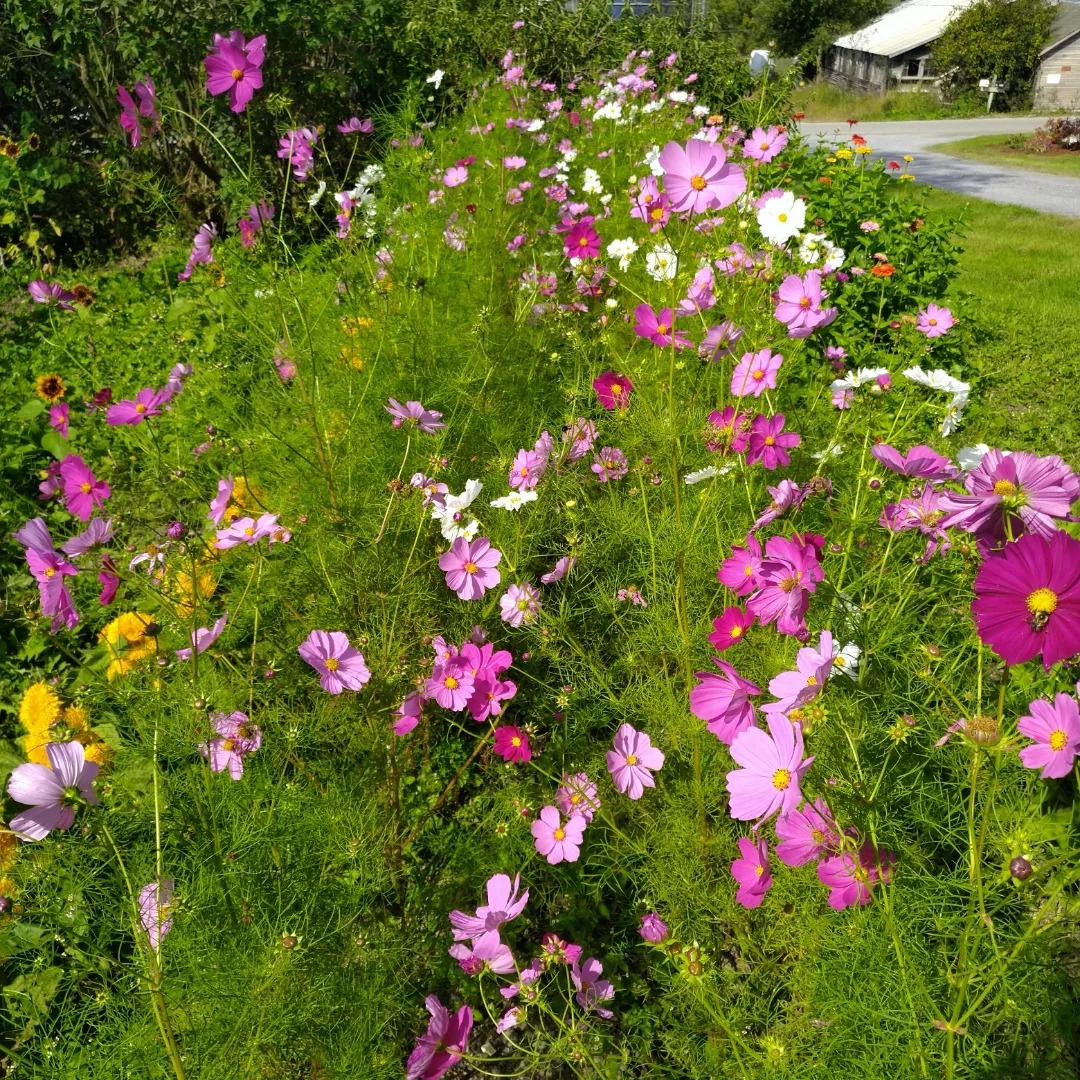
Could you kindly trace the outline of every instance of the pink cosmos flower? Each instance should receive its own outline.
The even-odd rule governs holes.
[[[727,606],[721,614],[713,620],[714,631],[708,636],[708,640],[717,651],[723,651],[741,642],[745,637],[746,633],[755,621],[755,616],[744,611],[739,606]]]
[[[606,752],[607,767],[617,790],[635,800],[641,798],[646,787],[656,787],[652,772],[661,770],[666,756],[658,748],[653,747],[647,733],[635,730],[629,723],[623,723],[616,733],[613,750]]]
[[[917,318],[916,329],[931,339],[943,336],[956,324],[956,320],[949,309],[929,302],[925,310],[920,310]]]
[[[775,520],[793,506],[799,507],[805,496],[802,489],[790,479],[783,479],[777,486],[766,486],[772,497],[771,501],[755,520],[750,531],[752,533]]]
[[[537,589],[529,583],[512,584],[500,599],[501,619],[515,627],[533,624],[537,620],[541,608],[540,595]]]
[[[221,712],[214,714],[213,721],[215,736],[205,743],[200,744],[199,749],[203,756],[208,758],[211,770],[216,773],[227,769],[234,782],[240,780],[244,772],[243,758],[258,749],[261,744],[261,731],[243,712],[235,711],[229,714]]]
[[[594,460],[590,467],[600,483],[618,480],[627,475],[628,465],[626,457],[621,449],[613,447],[604,447],[594,455]]]
[[[74,821],[75,807],[81,804],[97,805],[99,801],[91,785],[98,772],[98,764],[85,761],[84,748],[79,742],[49,742],[45,746],[50,767],[34,763],[24,763],[16,766],[9,777],[7,790],[11,798],[30,807],[16,815],[9,822],[9,830],[29,841],[43,840],[53,829],[69,829]]]
[[[135,84],[135,91],[139,101],[137,106],[128,89],[121,85],[117,86],[117,101],[121,106],[120,125],[129,135],[132,149],[139,146],[144,135],[149,136],[160,129],[160,120],[156,108],[154,84],[147,76],[144,81],[140,81]],[[143,118],[151,121],[144,132]]]
[[[1040,655],[1047,670],[1056,662],[1067,659],[1080,652],[1080,541],[1060,530],[1049,540],[1033,533],[1028,533],[987,557],[977,572],[974,583],[975,598],[971,608],[978,634],[1008,665],[1020,664]]]
[[[1030,702],[1029,713],[1017,722],[1017,731],[1035,741],[1033,745],[1027,746],[1020,750],[1019,757],[1023,765],[1030,769],[1041,769],[1041,778],[1061,778],[1070,774],[1075,759],[1080,753],[1080,708],[1075,697],[1064,693],[1057,693],[1053,703],[1041,699]]]
[[[406,1063],[406,1080],[438,1080],[467,1053],[469,1036],[473,1022],[472,1010],[465,1004],[452,1017],[436,995],[430,995],[425,1001],[425,1007],[431,1016],[427,1031],[418,1040]]]
[[[526,159],[518,155],[510,155],[503,158],[503,167],[508,170],[513,171],[525,167],[526,163]]]
[[[475,678],[472,692],[468,699],[467,707],[474,721],[483,723],[493,716],[500,716],[503,711],[503,704],[516,696],[517,686],[513,681],[500,679],[494,675],[486,673]]]
[[[840,833],[826,804],[820,798],[812,803],[780,815],[775,822],[776,835],[781,839],[775,849],[778,858],[788,866],[798,867],[838,848],[840,844]]]
[[[576,556],[563,556],[557,560],[553,570],[541,576],[540,580],[542,584],[550,584],[561,580],[568,575],[576,564],[577,560]]]
[[[818,648],[806,647],[798,649],[796,670],[781,672],[769,682],[769,690],[778,700],[763,706],[762,711],[766,713],[786,713],[807,703],[819,695],[832,672],[837,651],[834,647],[831,632],[822,631]]]
[[[250,204],[247,216],[239,219],[237,226],[241,234],[242,247],[249,248],[254,245],[257,233],[270,223],[275,215],[276,209],[274,205],[262,200],[257,204]]]
[[[696,273],[692,283],[688,288],[687,295],[679,302],[675,314],[689,316],[716,306],[716,299],[713,291],[715,283],[711,266],[706,265]]]
[[[761,584],[758,573],[762,559],[762,548],[756,537],[747,536],[746,547],[733,546],[731,555],[725,559],[717,573],[717,579],[738,597],[754,592]]]
[[[587,1012],[594,1011],[603,1018],[610,1019],[614,1014],[600,1003],[612,999],[615,993],[613,985],[600,977],[604,969],[598,959],[590,957],[582,963],[574,962],[569,973],[576,990],[575,1000]]]
[[[617,409],[624,410],[628,408],[630,391],[634,388],[631,382],[627,377],[609,370],[593,381],[592,386],[597,395],[600,405],[607,410]]]
[[[475,687],[475,677],[456,657],[445,661],[436,662],[425,686],[427,695],[435,700],[441,707],[454,711],[462,711],[470,703]]]
[[[510,468],[508,479],[508,485],[512,490],[531,491],[535,489],[546,470],[547,458],[529,449],[519,449]]]
[[[651,912],[641,917],[639,933],[643,940],[652,944],[660,944],[668,940],[670,936],[670,930],[668,926],[656,912]]]
[[[582,816],[586,822],[591,822],[600,805],[596,784],[590,781],[586,773],[580,772],[572,775],[563,774],[563,783],[556,791],[556,801],[562,814],[568,817],[576,815]]]
[[[795,274],[786,275],[777,292],[777,303],[774,313],[776,319],[788,326],[788,337],[806,337],[815,330],[832,322],[837,314],[837,308],[826,309],[822,307],[827,295],[822,286],[822,270],[810,270],[802,277]]]
[[[712,362],[718,362],[725,357],[733,353],[737,342],[744,332],[741,328],[728,320],[718,325],[711,327],[707,332],[699,347],[698,354]]]
[[[671,308],[664,308],[657,313],[647,304],[640,304],[635,309],[634,313],[636,321],[633,328],[636,335],[649,340],[659,347],[667,347],[673,344],[676,349],[688,348],[692,344],[683,334],[674,328],[674,316]]]
[[[813,757],[805,759],[801,726],[778,714],[767,716],[768,734],[756,727],[748,727],[737,735],[731,743],[730,752],[734,762],[743,767],[727,773],[730,815],[737,820],[764,820],[778,811],[786,813],[796,808],[801,800],[800,781],[812,762]]]
[[[66,510],[81,521],[88,522],[95,509],[101,507],[105,499],[109,498],[111,493],[109,485],[103,481],[97,480],[90,469],[79,455],[68,454],[60,463],[59,472]]]
[[[201,264],[209,264],[213,262],[212,244],[217,235],[216,225],[210,223],[205,223],[199,227],[193,239],[193,245],[186,265],[183,271],[177,273],[178,281],[186,281],[190,279],[195,266]]]
[[[175,653],[178,659],[183,661],[189,659],[194,655],[200,655],[216,641],[223,631],[226,625],[228,616],[226,614],[219,618],[211,628],[199,628],[191,633],[192,647],[179,649]]]
[[[854,905],[862,905],[869,902],[872,886],[883,880],[887,883],[891,880],[891,868],[896,858],[891,852],[883,851],[876,853],[872,843],[866,841],[859,850],[857,859],[848,852],[822,860],[817,867],[817,875],[820,881],[830,889],[828,903],[834,910],[842,910]]]
[[[576,222],[563,234],[564,254],[569,258],[587,259],[599,257],[600,252],[601,238],[593,225],[595,218],[588,216]]]
[[[582,815],[573,815],[563,822],[556,806],[549,805],[542,808],[537,819],[530,826],[536,850],[552,865],[565,861],[576,862],[580,855],[580,848],[587,822]]]
[[[509,725],[503,725],[496,729],[493,746],[494,752],[508,762],[517,763],[531,760],[532,755],[527,734],[515,726]]]
[[[238,518],[222,529],[217,530],[213,547],[218,550],[227,550],[244,543],[253,546],[263,538],[272,536],[278,528],[278,514],[263,513],[257,520],[249,516]]]
[[[137,425],[151,417],[160,415],[162,411],[161,406],[167,402],[172,395],[166,391],[161,391],[150,388],[144,388],[137,393],[134,400],[122,400],[110,406],[106,413],[106,421],[110,426]]]
[[[967,494],[944,492],[941,506],[948,513],[941,525],[945,528],[956,526],[974,533],[982,540],[999,542],[1007,537],[1014,538],[1022,532],[1031,532],[1049,538],[1057,531],[1057,520],[1070,518],[1070,507],[1080,496],[1080,479],[1057,454],[1041,457],[1025,451],[1007,454],[992,448],[963,479]]]
[[[73,304],[74,294],[62,287],[59,283],[47,282],[42,279],[34,279],[28,284],[27,289],[33,301],[40,304],[49,304],[56,303],[61,310],[73,310]]]
[[[725,207],[736,201],[746,190],[746,178],[742,169],[726,161],[726,153],[722,147],[700,139],[690,139],[685,147],[674,141],[668,142],[660,153],[658,160],[664,171],[664,186],[675,212],[689,211],[696,214]]]
[[[758,908],[772,884],[772,878],[769,865],[767,842],[762,838],[756,842],[744,837],[737,840],[741,857],[733,861],[730,868],[732,875],[739,885],[736,895],[736,901],[748,909]]]
[[[471,947],[458,942],[449,948],[448,954],[457,960],[460,967],[467,975],[478,975],[485,971],[500,974],[516,973],[516,964],[510,948],[496,938],[485,938],[478,944]]]
[[[213,523],[215,527],[219,527],[233,494],[234,482],[233,476],[230,475],[226,478],[219,479],[216,493],[210,504],[207,519]]]
[[[339,631],[312,630],[307,639],[299,645],[297,650],[302,659],[319,673],[321,687],[329,693],[336,695],[345,690],[360,690],[370,679],[371,675],[362,654],[351,645],[346,634]]]
[[[397,428],[405,424],[418,427],[424,434],[433,434],[437,431],[446,427],[442,421],[442,413],[434,410],[425,409],[419,401],[408,401],[404,406],[391,397],[384,409],[394,418],[392,426]]]
[[[771,126],[766,130],[756,126],[753,131],[743,144],[743,152],[746,157],[761,164],[765,164],[771,161],[782,152],[788,142],[788,135],[776,126]]]
[[[747,465],[760,461],[767,470],[772,470],[778,467],[785,467],[791,462],[787,450],[798,446],[801,440],[798,433],[783,431],[785,417],[782,412],[770,417],[760,414],[754,418],[750,429],[746,457]]]
[[[749,697],[761,694],[760,688],[753,683],[741,677],[732,665],[715,657],[714,662],[721,670],[722,674],[705,670],[694,674],[699,683],[690,691],[690,707],[693,715],[704,720],[709,731],[729,746],[740,733],[754,725],[756,716],[755,708]]]
[[[260,35],[247,42],[240,31],[232,30],[228,38],[215,34],[214,46],[204,60],[204,65],[207,75],[206,88],[208,93],[214,96],[229,92],[231,111],[238,113],[243,111],[257,89],[262,88],[263,82],[261,67],[263,62],[266,39],[264,35]]]
[[[68,403],[64,402],[51,406],[48,413],[50,426],[56,430],[62,438],[67,439],[69,436],[69,427],[70,407]]]
[[[733,369],[730,390],[733,395],[740,398],[750,394],[757,398],[767,389],[774,389],[776,385],[776,377],[784,359],[781,354],[773,354],[770,349],[766,348],[754,353],[746,353]]]
[[[473,940],[474,947],[486,940],[500,941],[500,927],[519,916],[526,907],[529,897],[529,890],[520,891],[520,876],[516,874],[512,881],[508,875],[499,873],[489,878],[486,884],[487,903],[478,907],[474,916],[458,910],[451,911],[449,917],[456,941]]]
[[[764,624],[775,622],[780,633],[791,635],[800,634],[805,628],[803,617],[809,605],[809,595],[816,591],[816,585],[823,580],[824,574],[817,557],[817,546],[794,533],[791,539],[779,536],[771,537],[766,544],[765,556],[757,568],[759,588],[747,601],[748,608]]]
[[[417,727],[425,705],[429,699],[425,694],[419,691],[413,691],[408,694],[394,712],[398,718],[391,726],[391,732],[400,737],[409,733]]]
[[[99,603],[103,606],[108,606],[115,597],[119,584],[120,579],[107,555],[104,560],[106,568],[99,572],[97,576],[99,582],[102,586],[102,590],[99,596]]]
[[[370,117],[362,120],[354,116],[347,120],[336,125],[338,132],[344,135],[357,133],[370,134],[374,131],[374,122]]]
[[[456,593],[460,600],[478,600],[488,589],[497,586],[501,579],[500,573],[496,568],[502,558],[502,553],[492,547],[487,537],[479,537],[471,541],[462,536],[454,540],[450,549],[439,557],[438,564],[440,569],[444,571],[447,587]]]
[[[948,459],[927,446],[923,445],[912,446],[903,456],[889,444],[882,443],[871,446],[871,454],[889,470],[902,476],[939,481],[955,478],[960,472]]]
[[[141,889],[138,896],[138,904],[141,927],[146,934],[151,949],[156,951],[173,926],[172,899],[174,894],[175,882],[169,880],[160,882],[151,882]]]
[[[467,182],[469,175],[468,168],[459,166],[452,166],[446,170],[441,180],[446,188],[452,188],[459,186]]]

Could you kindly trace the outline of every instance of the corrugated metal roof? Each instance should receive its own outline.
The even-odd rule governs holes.
[[[936,39],[953,18],[972,4],[976,0],[906,0],[867,26],[836,39],[834,45],[841,48],[862,51],[882,56],[893,57]]]
[[[1040,54],[1043,58],[1054,52],[1061,44],[1074,36],[1080,29],[1080,0],[1065,0],[1059,6],[1050,33],[1049,41]]]

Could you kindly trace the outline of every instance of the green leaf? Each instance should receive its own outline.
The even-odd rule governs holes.
[[[56,460],[61,460],[67,455],[68,451],[67,444],[58,431],[51,429],[42,436],[40,441],[42,448],[52,455]]]
[[[16,414],[16,419],[23,421],[29,421],[41,415],[46,410],[46,406],[44,402],[35,398],[25,403]]]

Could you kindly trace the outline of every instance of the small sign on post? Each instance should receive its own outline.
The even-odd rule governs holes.
[[[1003,92],[1007,89],[1008,83],[999,81],[995,78],[981,79],[979,82],[979,91],[988,94],[987,113],[991,111],[994,94]]]

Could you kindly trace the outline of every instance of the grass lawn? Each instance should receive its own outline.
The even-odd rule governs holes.
[[[1069,176],[1080,176],[1080,152],[1064,151],[1054,151],[1043,153],[1030,152],[1010,144],[1014,136],[997,134],[979,136],[967,139],[937,144],[931,150],[962,158],[976,160],[1002,166],[1020,168]]]
[[[819,122],[840,121],[855,118],[863,121],[880,120],[902,120],[950,118],[969,114],[959,112],[930,93],[891,91],[885,94],[855,92],[826,83],[813,83],[795,88],[792,97],[792,111],[805,113],[806,120]]]
[[[1080,325],[1066,314],[1080,308],[1080,221],[1052,216],[1019,207],[1003,206],[934,189],[927,193],[933,210],[962,215],[965,226],[960,274],[952,293],[989,331],[974,357],[983,385],[973,387],[971,416],[985,426],[985,439],[993,445],[1074,455],[1080,443],[1080,415],[1076,407],[1080,362]]]

